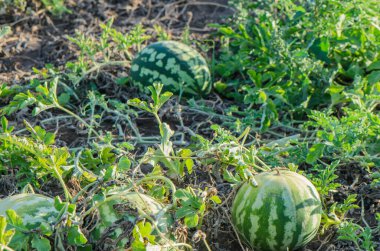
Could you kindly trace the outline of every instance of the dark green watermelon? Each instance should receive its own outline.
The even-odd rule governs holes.
[[[130,77],[133,85],[138,86],[141,90],[146,90],[146,87],[158,82],[164,84],[164,90],[179,94],[182,88],[184,94],[194,96],[200,95],[203,96],[209,93],[211,89],[211,81],[210,72],[206,60],[194,49],[182,43],[173,41],[162,41],[151,44],[143,49],[134,59],[131,66]]]

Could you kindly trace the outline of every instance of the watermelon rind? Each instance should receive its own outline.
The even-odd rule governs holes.
[[[29,194],[25,193],[23,194],[19,194],[7,197],[4,199],[0,200],[0,215],[6,216],[6,210],[12,209],[21,217],[24,225],[30,229],[38,228],[42,223],[54,223],[56,220],[59,212],[55,209],[54,204],[54,199],[38,194]]]
[[[170,91],[177,94],[182,91],[184,95],[191,96],[203,96],[208,94],[211,89],[211,78],[209,69],[206,61],[201,54],[191,47],[182,43],[175,41],[161,41],[150,44],[138,53],[132,62],[130,73],[131,83],[143,90],[145,90],[154,83],[162,83],[164,86],[164,91]]]
[[[275,171],[261,173],[255,176],[257,187],[250,182],[244,183],[239,189],[233,202],[232,209],[232,221],[241,238],[250,246],[255,250],[266,251],[280,251],[293,250],[304,246],[314,238],[318,231],[320,223],[322,210],[321,201],[317,191],[310,181],[303,176],[294,172],[286,170],[273,170]]]

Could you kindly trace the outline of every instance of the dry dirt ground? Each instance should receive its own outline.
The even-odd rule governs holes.
[[[35,2],[28,3],[29,13],[12,10],[6,14],[0,15],[0,25],[5,24],[11,25],[13,33],[0,42],[0,82],[19,83],[29,79],[33,67],[42,68],[46,64],[52,64],[56,66],[60,66],[75,58],[78,48],[68,41],[67,36],[74,36],[77,31],[86,35],[100,33],[99,23],[114,18],[114,26],[120,31],[127,31],[137,24],[142,24],[148,29],[155,25],[160,25],[175,35],[181,34],[186,26],[189,25],[190,31],[198,35],[210,33],[211,29],[207,27],[207,23],[219,22],[234,12],[227,4],[228,0],[195,1],[187,0],[183,1],[135,0],[126,1],[106,0],[88,0],[76,1],[70,0],[66,3],[72,14],[63,14],[62,18],[54,18]]]

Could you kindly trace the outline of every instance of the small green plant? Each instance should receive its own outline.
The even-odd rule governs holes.
[[[65,0],[41,0],[41,1],[44,5],[45,8],[55,16],[61,16],[66,13],[71,13],[71,10],[66,7],[65,4]]]
[[[316,172],[316,174],[310,175],[311,179],[316,187],[319,193],[322,197],[326,197],[332,192],[337,191],[335,190],[341,186],[341,184],[337,182],[338,176],[337,174],[336,176],[336,171],[339,164],[339,161],[335,161],[337,162],[334,162],[329,165],[314,165],[312,170]]]
[[[71,13],[71,10],[67,8],[65,4],[65,0],[40,0],[40,1],[43,5],[44,9],[51,13],[53,15],[59,17],[66,13]],[[26,12],[29,3],[28,1],[24,0],[0,0],[0,12],[3,8],[7,12],[14,11],[18,10],[16,11]],[[31,1],[30,1],[31,4],[33,2]]]
[[[364,227],[364,228],[357,224],[350,221],[344,221],[340,226],[338,230],[338,235],[339,233],[338,239],[340,240],[351,241],[355,246],[357,250],[374,251],[376,247],[373,241],[373,237],[372,235],[373,231],[368,227]]]
[[[133,56],[131,49],[138,51],[140,50],[143,43],[151,37],[146,35],[145,31],[141,25],[135,26],[129,33],[124,34],[111,27],[114,19],[110,19],[107,23],[100,25],[102,29],[102,33],[99,38],[91,36],[87,36],[78,33],[75,37],[67,37],[70,41],[78,46],[80,50],[80,55],[76,61],[67,63],[66,66],[67,69],[66,76],[76,87],[82,80],[90,78],[93,74],[97,75],[101,69],[110,66],[114,66],[129,67]]]
[[[208,191],[194,191],[190,186],[185,189],[180,189],[176,191],[174,195],[175,197],[181,205],[176,211],[175,215],[179,219],[183,218],[186,226],[190,228],[197,227],[199,230],[202,225],[203,219],[207,209],[212,206],[213,203],[217,204],[221,204],[221,199],[214,193],[212,189]]]
[[[259,1],[253,3],[249,1],[232,1],[237,11],[232,23],[225,25],[215,25],[219,30],[219,37],[221,44],[221,49],[215,65],[215,71],[221,80],[217,83],[222,94],[226,93],[237,100],[243,100],[247,106],[260,110],[261,128],[266,130],[283,115],[289,116],[294,119],[301,119],[309,109],[318,109],[331,105],[346,104],[353,100],[344,93],[368,94],[372,84],[377,85],[379,78],[377,67],[379,60],[378,53],[380,33],[378,27],[378,19],[373,11],[374,7],[380,8],[379,3],[375,1],[360,2],[348,1],[338,5],[335,1],[303,1],[295,2],[286,0],[277,2]],[[364,80],[368,81],[369,85],[361,85],[360,89],[357,84]]]
[[[45,250],[50,250],[51,248],[50,242],[47,237],[48,236],[52,235],[53,231],[51,227],[47,224],[40,226],[36,232],[34,233],[27,225],[23,223],[23,219],[19,216],[17,214],[14,210],[11,209],[7,211],[7,220],[8,224],[12,229],[14,231],[14,235],[12,239],[12,244],[11,242],[13,248],[18,250],[23,249],[28,249],[33,248],[40,251]]]
[[[349,159],[361,162],[365,165],[372,166],[378,164],[380,160],[375,149],[380,148],[378,137],[380,130],[380,117],[375,113],[349,109],[344,109],[344,115],[339,118],[329,113],[325,113],[318,111],[312,111],[309,116],[311,120],[304,125],[316,127],[317,128],[316,135],[320,142],[316,142],[311,148],[314,154],[309,156],[308,162],[313,163],[316,159],[326,155],[329,156],[336,156],[343,159],[346,161]]]
[[[1,39],[4,35],[5,36],[11,32],[11,28],[8,26],[3,26],[5,27],[0,27],[0,37]]]
[[[19,149],[28,153],[31,158],[28,161],[31,167],[34,167],[39,176],[43,177],[47,175],[51,175],[57,179],[58,179],[65,193],[66,200],[70,200],[71,196],[62,177],[64,171],[63,166],[67,164],[67,160],[70,158],[70,154],[66,148],[56,148],[50,145],[54,143],[54,134],[48,133],[39,126],[32,128],[27,122],[25,125],[32,135],[32,138],[18,137],[9,133],[11,129],[5,129],[6,132],[0,134],[0,139],[10,145],[19,151]],[[6,128],[7,121],[6,118],[2,118],[3,124]]]
[[[171,138],[174,134],[169,125],[162,122],[158,114],[158,112],[163,105],[169,100],[172,95],[170,92],[161,93],[163,86],[162,84],[154,84],[153,87],[147,87],[151,91],[153,103],[147,103],[136,98],[128,101],[128,105],[136,107],[153,115],[158,123],[161,138],[161,142],[158,149],[149,148],[145,155],[144,160],[145,161],[155,166],[159,163],[163,163],[165,167],[169,169],[169,175],[179,178],[184,176],[186,170],[190,175],[193,169],[194,163],[192,155],[194,155],[190,149],[182,149],[178,151],[174,151]]]
[[[7,11],[6,12],[13,9],[14,8],[21,11],[25,11],[25,9],[27,5],[27,1],[23,0],[0,0],[0,11],[3,10]]]
[[[6,230],[7,225],[7,221],[6,217],[2,216],[0,216],[0,250],[3,251],[8,250],[12,250],[8,246],[12,239],[15,233],[15,231],[14,229]]]

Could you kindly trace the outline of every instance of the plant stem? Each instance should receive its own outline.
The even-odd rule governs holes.
[[[128,60],[124,61],[108,61],[101,63],[95,63],[95,65],[91,68],[83,73],[79,80],[77,81],[78,83],[83,80],[86,76],[93,72],[97,71],[104,67],[109,66],[128,66],[130,65],[130,61],[126,61]]]
[[[66,185],[61,175],[57,169],[53,159],[52,160],[52,161],[54,164],[53,168],[52,168],[56,177],[59,181],[64,191],[66,201],[69,202],[71,201],[72,197],[68,190]]]
[[[57,103],[57,108],[63,111],[72,116],[85,125],[88,129],[93,131],[96,136],[99,137],[100,137],[100,135],[96,130],[92,130],[92,128],[93,127],[89,124],[83,119],[76,114],[62,106]]]
[[[95,109],[95,105],[92,103],[90,104],[91,108],[91,112],[90,119],[89,130],[87,139],[87,143],[89,143],[90,142],[91,134],[94,130],[93,129],[94,117]]]
[[[212,251],[212,250],[208,244],[205,237],[201,239],[203,240],[203,242],[206,247],[208,251]]]
[[[0,249],[1,251],[5,250],[10,251],[15,251],[15,250],[3,244],[0,244]]]
[[[101,183],[99,180],[96,181],[87,185],[79,191],[77,195],[72,199],[72,203],[76,203],[77,199],[85,192],[91,187]]]

